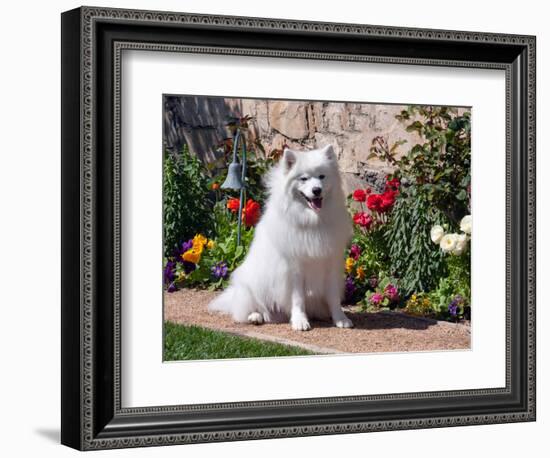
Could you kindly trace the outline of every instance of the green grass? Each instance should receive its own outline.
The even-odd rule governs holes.
[[[165,361],[193,360],[237,358],[253,358],[264,357],[310,355],[315,354],[302,348],[238,336],[222,332],[210,330],[196,326],[186,326],[166,321],[164,325],[165,338],[163,355]]]

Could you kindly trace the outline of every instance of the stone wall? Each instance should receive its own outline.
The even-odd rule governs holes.
[[[347,191],[366,183],[379,187],[384,177],[392,168],[376,159],[367,159],[373,138],[377,136],[384,136],[390,145],[399,140],[407,140],[406,144],[399,147],[398,154],[402,154],[413,145],[421,141],[417,134],[406,132],[403,124],[394,118],[406,105],[391,105],[356,103],[292,101],[185,96],[166,96],[165,101],[164,119],[165,147],[179,151],[183,144],[188,144],[191,151],[207,162],[219,157],[218,144],[230,135],[225,126],[228,117],[249,115],[255,118],[247,134],[249,142],[259,139],[267,152],[281,148],[284,144],[297,149],[310,149],[332,144],[337,154],[341,170],[344,175]]]

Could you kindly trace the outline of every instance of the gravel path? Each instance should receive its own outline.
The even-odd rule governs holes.
[[[337,329],[329,323],[313,321],[311,330],[306,332],[293,331],[288,323],[268,324],[257,326],[234,323],[230,317],[216,313],[212,313],[207,310],[207,304],[219,293],[201,290],[184,289],[171,293],[164,293],[164,319],[176,323],[199,326],[241,335],[298,346],[320,353],[363,353],[470,349],[470,326],[462,324],[456,324],[412,317],[399,313],[368,313],[360,312],[357,307],[345,307],[347,317],[353,320],[355,327],[351,329]]]

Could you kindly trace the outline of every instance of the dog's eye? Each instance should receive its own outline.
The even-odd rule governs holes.
[[[298,179],[303,182],[304,182],[308,180],[308,177],[307,176],[303,176]]]
[[[326,176],[322,174],[317,177],[321,180],[323,180],[325,177]]]

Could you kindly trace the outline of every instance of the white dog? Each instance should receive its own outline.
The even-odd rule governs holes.
[[[309,318],[331,318],[337,327],[348,328],[354,326],[342,311],[341,305],[344,277],[344,251],[353,231],[346,207],[337,161],[331,145],[320,149],[304,152],[298,152],[286,149],[280,162],[269,171],[266,182],[269,193],[264,212],[255,230],[254,238],[244,261],[232,274],[229,287],[209,305],[209,309],[231,314],[236,321],[260,324],[264,322],[277,321],[282,317],[289,319],[293,329],[305,331],[311,328]]]

